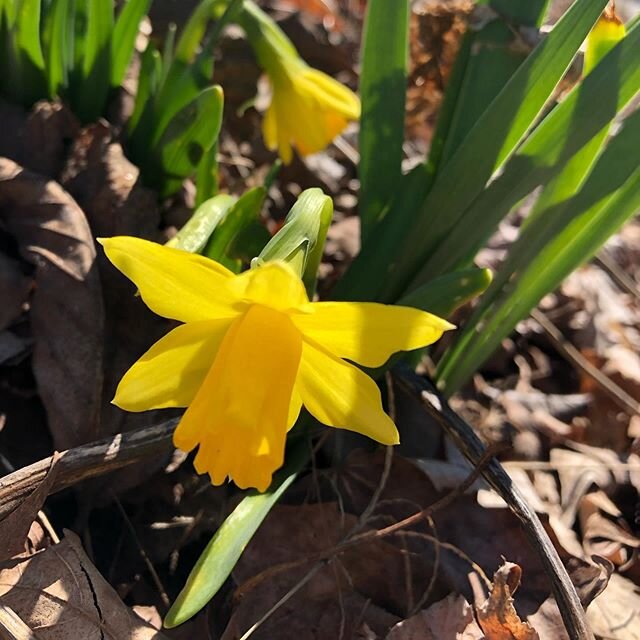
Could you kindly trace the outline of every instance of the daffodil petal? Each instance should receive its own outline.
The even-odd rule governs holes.
[[[347,125],[349,120],[355,120],[360,117],[361,107],[359,98],[349,89],[330,76],[301,62],[299,58],[287,57],[279,57],[269,61],[273,63],[266,66],[272,86],[272,102],[263,120],[263,135],[267,146],[273,150],[276,146],[284,163],[289,164],[292,158],[292,144],[303,155],[315,153],[325,148]]]
[[[392,420],[383,410],[380,391],[374,381],[354,366],[334,356],[320,346],[304,339],[299,374],[296,386],[308,411],[318,420],[325,425],[352,430],[358,432],[384,444],[397,444],[399,440],[398,432]]]
[[[302,336],[285,313],[260,305],[253,305],[245,314],[235,321],[224,337],[214,362],[197,394],[184,415],[174,435],[174,443],[179,449],[189,450],[199,443],[195,464],[199,473],[208,472],[214,484],[220,484],[228,475],[241,488],[255,487],[263,491],[269,486],[273,472],[283,464],[286,434],[292,401],[292,397],[302,349]]]
[[[128,370],[119,383],[113,403],[123,409],[134,412],[163,408],[189,406],[205,378],[225,334],[233,320],[224,319],[190,323],[177,327],[157,342]]]
[[[300,414],[303,405],[301,395],[294,385],[292,393],[287,422],[287,431],[289,431],[295,424]]]
[[[201,256],[133,237],[121,236],[99,239],[109,260],[128,278],[137,286],[144,301],[150,309],[159,315],[184,322],[199,321],[217,317],[233,317],[238,314],[237,301],[226,286],[233,277],[232,272],[216,262]]]
[[[275,106],[272,102],[266,112],[262,124],[263,137],[267,148],[273,151],[278,148],[278,127]]]
[[[244,272],[235,278],[232,286],[235,295],[249,303],[265,305],[277,310],[286,310],[306,305],[309,301],[303,284],[300,278],[289,265],[283,262],[274,261]]]
[[[361,109],[360,101],[357,96],[350,89],[322,71],[309,67],[295,77],[302,90],[312,93],[326,108],[336,111],[349,120],[356,120],[360,117]]]
[[[439,339],[444,331],[454,328],[450,323],[436,316],[414,308],[373,303],[327,302],[309,303],[303,310],[307,313],[292,314],[292,319],[302,333],[321,345],[336,356],[348,359],[368,367],[379,367],[395,352],[412,350],[429,345]]]

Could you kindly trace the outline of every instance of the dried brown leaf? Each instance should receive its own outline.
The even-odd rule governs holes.
[[[10,557],[24,550],[25,541],[29,533],[31,526],[48,495],[56,475],[56,465],[59,457],[54,456],[48,472],[40,484],[12,511],[0,521],[0,561]]]
[[[38,640],[68,640],[73,637],[87,640],[162,640],[165,636],[140,618],[124,605],[114,590],[103,578],[86,555],[76,535],[66,531],[65,539],[60,543],[25,559],[17,558],[4,564],[0,572],[0,604],[11,608],[24,623],[37,634]]]
[[[159,231],[160,221],[156,195],[139,183],[139,169],[127,159],[120,144],[113,141],[112,131],[106,123],[100,122],[82,129],[75,140],[61,182],[84,210],[94,236],[130,235],[156,241],[163,241]],[[112,434],[146,426],[154,419],[148,414],[133,414],[122,411],[110,403],[118,383],[128,368],[157,340],[172,327],[169,322],[156,316],[149,311],[139,296],[135,295],[136,287],[112,265],[100,250],[98,263],[104,296],[105,314],[105,329],[104,388],[101,419],[103,434]],[[126,485],[131,482],[138,469],[129,469],[118,478]],[[149,468],[152,473],[157,468],[150,464]],[[164,462],[159,459],[158,468]]]
[[[60,182],[75,199],[85,212],[94,236],[132,235],[157,240],[161,238],[159,231],[160,221],[156,194],[140,184],[139,169],[127,159],[121,145],[113,140],[111,128],[103,121],[81,129],[74,142]]]
[[[597,555],[607,559],[617,566],[622,567],[629,564],[634,559],[640,546],[640,539],[631,533],[630,528],[619,509],[608,497],[604,492],[598,491],[585,495],[580,504],[579,515],[580,523],[583,534],[583,544],[588,555]]]
[[[486,602],[478,609],[477,614],[480,625],[485,634],[492,640],[539,640],[539,635],[528,622],[523,622],[516,611],[512,595],[519,585],[522,572],[519,566],[513,563],[505,562],[493,576],[493,587],[490,595]]]
[[[38,640],[32,631],[11,608],[0,604],[0,637],[4,639],[13,640]]]
[[[365,625],[376,634],[383,636],[399,619],[395,611],[407,612],[407,589],[417,589],[421,582],[412,583],[411,565],[424,570],[419,558],[412,556],[408,567],[406,555],[388,543],[377,542],[372,544],[363,544],[342,554],[332,562],[322,566],[304,586],[269,618],[252,636],[256,640],[276,638],[280,640],[296,640],[316,633],[319,637],[338,638],[342,627],[345,638],[358,637]],[[333,548],[357,522],[356,516],[341,513],[333,503],[303,506],[278,506],[272,511],[248,546],[234,572],[234,578],[240,585],[235,594],[236,607],[222,640],[239,637],[314,569],[315,563],[303,561],[314,553]],[[299,563],[274,572],[273,568],[290,562]]]
[[[640,588],[629,580],[617,574],[613,574],[607,587],[601,595],[596,598],[587,611],[587,618],[596,636],[613,640],[640,640]]]
[[[3,303],[0,307],[0,332],[7,328],[21,313],[23,304],[27,299],[33,281],[29,277],[25,275],[18,262],[0,252],[0,299]]]
[[[485,640],[485,636],[476,623],[471,605],[460,595],[451,594],[446,598],[406,620],[400,622],[394,626],[386,637],[386,640]]]
[[[102,292],[96,266],[96,253],[91,233],[83,212],[70,195],[56,183],[24,169],[8,159],[0,159],[0,219],[8,233],[14,237],[23,258],[34,266],[36,287],[31,302],[31,322],[34,339],[33,367],[40,395],[46,408],[50,427],[56,448],[64,449],[100,438],[99,412],[102,386],[103,318]]]

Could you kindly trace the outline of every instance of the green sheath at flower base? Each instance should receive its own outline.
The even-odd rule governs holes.
[[[257,258],[252,263],[253,268],[266,262],[281,260],[287,262],[302,278],[309,296],[312,297],[315,289],[318,268],[321,260],[327,233],[333,214],[333,201],[327,196],[318,187],[303,191],[287,216],[283,226],[268,243]]]

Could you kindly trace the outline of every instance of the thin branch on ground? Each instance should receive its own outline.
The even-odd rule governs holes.
[[[0,604],[0,639],[5,640],[37,640],[37,638],[29,627],[17,614],[14,610],[7,606]]]
[[[602,250],[599,255],[595,257],[593,261],[611,277],[621,290],[633,295],[635,298],[640,299],[640,288],[633,278],[628,275],[615,261],[606,250]]]
[[[438,542],[433,545],[434,551],[434,560],[432,573],[427,587],[421,596],[409,612],[409,617],[413,616],[421,610],[429,599],[435,586],[439,571],[441,554],[440,552],[441,546],[440,540],[437,529],[432,517],[427,518],[430,527],[433,532],[433,536]]]
[[[537,515],[527,503],[498,460],[492,459],[484,467],[481,472],[482,476],[503,499],[520,522],[529,541],[537,553],[551,581],[552,589],[570,640],[593,640],[593,635],[586,620],[585,613],[573,584],[557,552]],[[475,465],[486,456],[486,448],[469,424],[451,409],[434,384],[407,369],[402,371],[398,381],[405,389],[416,394],[421,400],[426,413],[437,422],[454,441],[460,450],[471,463]]]
[[[595,366],[586,358],[582,354],[543,313],[536,309],[531,312],[531,317],[540,325],[552,342],[557,351],[571,363],[578,368],[586,375],[591,378],[624,410],[632,416],[640,414],[640,403]]]
[[[164,586],[136,531],[134,526],[117,496],[111,491],[111,496],[124,522],[126,527],[134,541],[138,549],[139,553],[151,576],[152,580],[158,591],[161,600],[164,606],[168,609],[171,603]]]
[[[298,568],[311,563],[326,564],[342,553],[355,546],[387,537],[395,534],[426,519],[438,510],[447,506],[466,492],[468,488],[472,486],[483,472],[484,466],[490,464],[494,457],[497,449],[491,449],[484,452],[477,464],[469,475],[460,485],[431,505],[397,522],[382,528],[370,530],[354,535],[350,531],[342,541],[334,546],[295,560],[278,564],[268,568],[248,580],[236,590],[234,597],[240,599],[266,579],[269,579],[283,572]],[[443,547],[446,543],[440,543]]]
[[[121,434],[62,452],[52,472],[56,474],[48,494],[52,494],[81,482],[141,461],[149,457],[168,454],[173,450],[172,434],[179,419],[173,419],[152,427]],[[51,469],[55,456],[50,456],[0,478],[0,520],[12,511],[39,486]]]

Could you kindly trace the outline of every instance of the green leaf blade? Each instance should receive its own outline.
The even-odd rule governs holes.
[[[43,36],[43,44],[45,59],[45,68],[49,97],[53,99],[62,95],[68,85],[68,75],[73,59],[73,14],[71,0],[53,0],[46,18]]]
[[[559,190],[554,194],[543,194],[549,205],[571,195],[580,184],[597,153],[612,121],[640,91],[640,24],[631,31],[573,91],[570,95],[547,116],[505,166],[502,175],[495,179],[463,213],[458,223],[440,243],[424,263],[413,283],[414,287],[439,274],[468,265],[502,218],[521,200],[539,186],[551,182],[561,171],[566,170],[567,183],[551,188]]]
[[[359,173],[361,185],[360,202],[361,235],[364,240],[393,193],[401,176],[401,164],[403,152],[405,105],[407,77],[409,0],[397,0],[393,11],[389,11],[389,0],[370,0],[367,7],[360,86],[362,112],[359,138],[360,156]]]
[[[579,192],[571,198],[555,205],[523,229],[518,241],[512,246],[507,259],[456,342],[439,365],[437,375],[439,383],[449,393],[457,390],[495,349],[503,338],[511,332],[517,323],[529,313],[542,297],[557,287],[567,275],[590,257],[624,221],[637,212],[640,205],[640,111],[636,111],[626,120],[623,128],[611,141],[599,159]]]
[[[140,24],[150,7],[151,0],[128,0],[116,19],[111,42],[111,72],[110,83],[112,88],[119,87],[123,80],[134,50]]]
[[[193,568],[185,585],[164,620],[164,627],[174,628],[191,618],[209,602],[226,581],[245,548],[269,512],[292,483],[309,458],[309,450],[306,442],[298,442],[288,454],[285,466],[276,476],[269,490],[264,493],[250,492],[221,526],[211,540]]]
[[[377,283],[377,299],[384,302],[396,299],[405,291],[425,260],[457,224],[464,211],[482,191],[490,177],[505,161],[532,126],[608,0],[577,0],[545,39],[523,63],[474,126],[448,162],[440,171],[417,216],[412,212],[405,212],[372,232],[371,237],[356,260],[366,261],[370,279]],[[416,218],[409,223],[409,216]]]
[[[196,99],[181,110],[171,122],[152,151],[152,156],[158,158],[162,172],[155,178],[160,181],[161,192],[167,196],[178,188],[184,178],[194,173],[203,156],[216,142],[221,126],[224,101],[222,87],[215,85],[200,92]]]
[[[262,185],[248,190],[235,202],[220,225],[216,229],[203,251],[204,255],[223,264],[233,270],[238,271],[241,265],[237,264],[237,259],[232,254],[232,248],[235,240],[243,230],[258,218],[267,195],[267,191]]]
[[[226,194],[220,194],[204,202],[198,207],[192,216],[174,237],[166,243],[166,246],[177,248],[193,253],[201,253],[207,244],[211,235],[219,224],[223,221],[229,211],[238,199]]]

